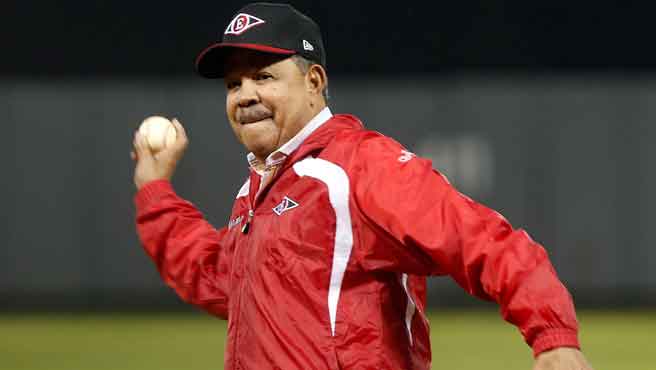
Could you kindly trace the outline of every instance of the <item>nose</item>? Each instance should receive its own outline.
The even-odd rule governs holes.
[[[238,103],[239,107],[248,107],[258,103],[259,101],[259,97],[257,93],[257,89],[255,84],[251,80],[247,79],[243,79],[239,90]]]

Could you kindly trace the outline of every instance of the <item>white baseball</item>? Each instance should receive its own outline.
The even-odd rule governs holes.
[[[167,118],[159,116],[152,116],[145,119],[141,124],[139,128],[140,134],[144,136],[150,148],[153,152],[157,152],[173,144],[176,139],[176,131],[174,125]]]

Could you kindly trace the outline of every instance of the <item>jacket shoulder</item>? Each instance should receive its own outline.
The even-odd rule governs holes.
[[[402,144],[390,137],[376,131],[363,129],[357,130],[345,130],[336,135],[328,147],[330,153],[339,153],[351,161],[359,162],[362,161],[367,161],[373,158],[380,158],[388,156],[392,156],[397,157],[404,152],[409,153]]]

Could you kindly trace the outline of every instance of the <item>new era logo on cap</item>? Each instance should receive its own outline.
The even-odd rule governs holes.
[[[251,15],[243,13],[239,13],[230,23],[226,29],[225,34],[239,35],[249,29],[255,26],[265,23],[265,21],[261,19]]]
[[[306,40],[304,38],[303,42],[303,46],[304,50],[311,51],[315,50],[314,49],[313,45]]]

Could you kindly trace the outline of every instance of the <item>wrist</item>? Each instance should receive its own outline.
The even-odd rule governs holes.
[[[537,335],[533,341],[532,346],[534,357],[535,357],[544,352],[561,347],[567,347],[580,349],[580,344],[578,338],[578,334],[576,330],[563,328],[554,328],[550,329],[545,329]]]

